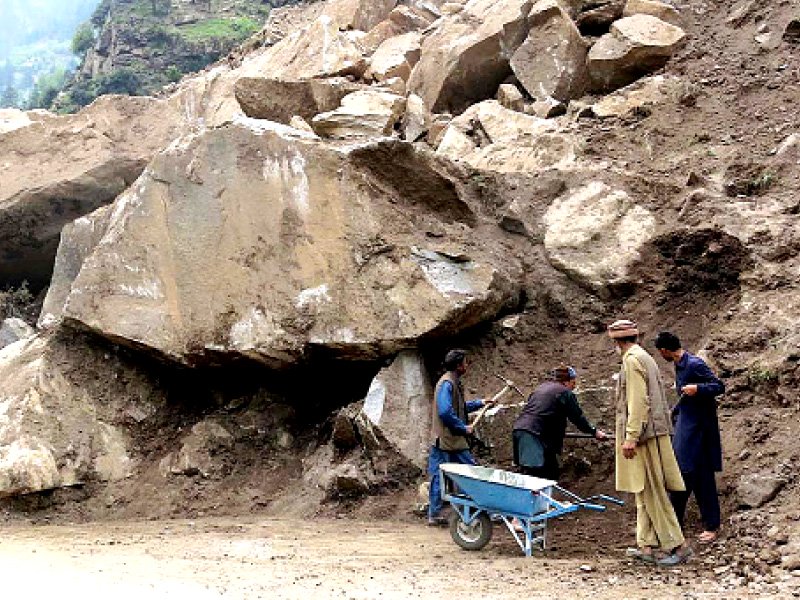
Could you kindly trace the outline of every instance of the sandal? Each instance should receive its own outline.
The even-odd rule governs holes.
[[[672,567],[687,563],[694,554],[693,550],[687,546],[685,548],[676,550],[670,554],[667,555],[656,561],[656,565],[663,567]]]
[[[626,551],[627,556],[648,564],[656,564],[656,558],[654,552],[645,552],[638,548],[627,548]]]

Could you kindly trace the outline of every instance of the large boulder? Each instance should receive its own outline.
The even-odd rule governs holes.
[[[115,421],[116,407],[127,401],[135,402],[135,395],[121,383],[117,383],[116,393],[129,392],[129,396],[109,397],[106,405],[96,404],[88,385],[76,380],[71,372],[79,363],[84,378],[95,370],[95,381],[104,377],[98,373],[106,371],[110,380],[114,375],[110,364],[103,364],[99,356],[74,353],[48,339],[36,336],[18,342],[0,350],[0,414],[4,415],[0,421],[0,497],[31,493],[95,480],[112,481],[130,476],[133,466],[125,434]],[[135,386],[135,377],[128,381]]]
[[[319,114],[312,119],[311,125],[315,133],[323,137],[341,139],[378,137],[391,135],[395,125],[403,114],[406,102],[405,97],[389,92],[370,89],[356,92],[344,97],[340,107],[333,111]]]
[[[667,102],[672,98],[677,95],[681,85],[681,79],[662,75],[657,75],[652,77],[647,77],[603,97],[590,107],[591,113],[598,118],[621,117],[626,117],[636,114],[644,114]]]
[[[369,53],[373,52],[383,43],[389,39],[407,33],[421,31],[430,25],[431,20],[424,15],[410,7],[402,5],[396,7],[385,20],[378,24],[359,40],[359,44]]]
[[[612,23],[623,16],[625,0],[600,0],[597,2],[592,2],[583,6],[575,21],[580,32],[585,35],[596,36],[600,36],[608,32]]]
[[[432,122],[432,116],[427,109],[422,99],[414,94],[409,94],[406,103],[406,110],[402,122],[402,129],[405,140],[412,142],[420,140],[430,129]]]
[[[511,57],[510,66],[520,83],[532,97],[541,100],[551,97],[563,102],[583,95],[587,82],[586,65],[587,45],[570,17],[557,0],[541,0],[532,9],[529,16],[529,32],[527,38]]]
[[[644,14],[656,17],[663,21],[679,27],[682,26],[682,20],[679,11],[674,7],[669,4],[655,0],[627,0],[623,12],[623,16],[631,16],[637,14]]]
[[[245,114],[251,117],[267,119],[287,124],[294,114],[309,119],[319,112],[334,109],[345,95],[359,88],[357,84],[351,83],[345,76],[361,77],[367,67],[362,48],[352,37],[339,31],[334,21],[327,16],[322,16],[305,28],[297,31],[266,50],[247,58],[237,72],[238,79],[235,84],[235,96]]]
[[[409,82],[409,90],[421,97],[432,112],[461,112],[473,103],[494,97],[499,85],[512,73],[508,60],[525,40],[529,31],[528,15],[533,4],[532,0],[471,0],[455,15],[442,18],[438,27],[423,41],[421,59],[414,69]]]
[[[85,217],[81,217],[66,225],[62,230],[54,264],[53,273],[37,324],[40,329],[48,329],[60,324],[64,307],[73,282],[79,273],[84,261],[99,243],[106,231],[111,213],[111,206],[106,206]]]
[[[389,367],[384,368],[373,380],[363,405],[362,413],[371,424],[373,431],[379,431],[394,451],[421,469],[425,466],[430,443],[431,406],[433,394],[431,380],[421,356],[413,351],[404,351],[397,356]]]
[[[182,80],[179,87],[172,95],[166,98],[170,113],[176,113],[184,126],[181,135],[186,129],[195,130],[205,127],[215,127],[230,121],[243,113],[234,93],[235,84],[239,76],[237,70],[223,64],[205,70],[192,77]]]
[[[684,42],[685,34],[681,28],[670,24],[653,16],[644,14],[635,14],[614,22],[609,33],[603,36],[592,47],[588,55],[588,69],[593,89],[600,91],[616,89],[630,83],[643,76],[663,67]]]
[[[504,108],[496,100],[489,100],[472,106],[460,116],[450,122],[437,149],[437,153],[457,161],[463,161],[475,168],[505,173],[522,172],[526,173],[556,168],[568,168],[576,162],[577,143],[572,135],[561,131],[555,122]]]
[[[382,81],[395,77],[399,77],[405,81],[409,79],[412,69],[419,59],[421,36],[416,32],[410,32],[389,39],[380,45],[371,58],[370,66],[365,76],[376,81]]]
[[[397,4],[397,0],[328,0],[322,13],[331,19],[339,29],[344,30],[354,29],[366,32],[388,17]]]
[[[35,121],[0,135],[0,237],[0,280],[26,280],[34,286],[45,285],[49,279],[60,230],[65,224],[110,202],[136,179],[152,156],[183,129],[179,114],[168,102],[151,98],[103,97],[78,114]]]
[[[461,170],[421,148],[391,140],[335,146],[300,131],[266,121],[243,119],[183,140],[157,156],[137,183],[116,201],[106,233],[85,262],[73,284],[64,311],[65,320],[105,336],[185,363],[245,356],[275,366],[299,361],[310,347],[324,348],[341,357],[373,357],[392,353],[425,335],[448,335],[490,318],[517,297],[518,263],[491,254],[491,245],[478,242],[475,191],[460,182]],[[430,238],[425,231],[445,231],[445,238]]]
[[[233,81],[230,69],[220,66],[183,82],[176,92],[166,98],[103,96],[77,114],[60,116],[43,111],[28,111],[19,125],[0,133],[0,237],[0,281],[27,281],[34,287],[43,287],[49,280],[61,230],[64,225],[111,202],[137,178],[154,154],[181,135],[228,121],[240,112],[232,94]]]
[[[578,282],[601,296],[608,297],[620,286],[629,282],[629,267],[639,258],[642,247],[655,236],[657,221],[649,210],[634,203],[633,199],[623,190],[615,189],[600,181],[594,181],[557,199],[550,205],[544,217],[545,233],[544,245],[548,258],[552,264]]]

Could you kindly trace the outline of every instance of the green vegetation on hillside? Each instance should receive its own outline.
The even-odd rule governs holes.
[[[289,4],[297,0],[196,0],[192,2],[178,2],[174,0],[101,0],[87,24],[83,24],[73,39],[73,49],[88,48],[81,74],[68,84],[54,104],[61,112],[73,112],[104,93],[122,93],[136,95],[151,94],[167,84],[177,82],[184,74],[195,72],[216,61],[259,30],[272,7]]]
[[[213,39],[239,41],[245,39],[260,29],[260,23],[254,19],[248,17],[232,18],[231,19],[215,18],[175,28],[178,34],[188,42],[200,43],[209,41]]]
[[[95,33],[91,23],[87,21],[81,24],[76,31],[72,39],[71,46],[72,52],[77,55],[83,55],[94,44],[95,38]]]

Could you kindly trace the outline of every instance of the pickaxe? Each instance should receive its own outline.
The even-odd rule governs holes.
[[[502,376],[495,374],[505,385],[499,392],[492,397],[488,404],[482,407],[471,424],[473,428],[480,422],[490,407],[498,402],[502,396],[512,389],[518,393],[524,398],[525,396],[521,391],[514,383],[514,382]]]

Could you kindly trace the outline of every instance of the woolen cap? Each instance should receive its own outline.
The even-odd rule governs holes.
[[[617,320],[608,326],[608,335],[613,339],[625,338],[638,335],[639,331],[635,322],[630,320],[626,320]]]
[[[552,370],[552,377],[557,381],[565,382],[570,381],[577,378],[577,371],[573,367],[569,366],[560,365],[560,366]]]

